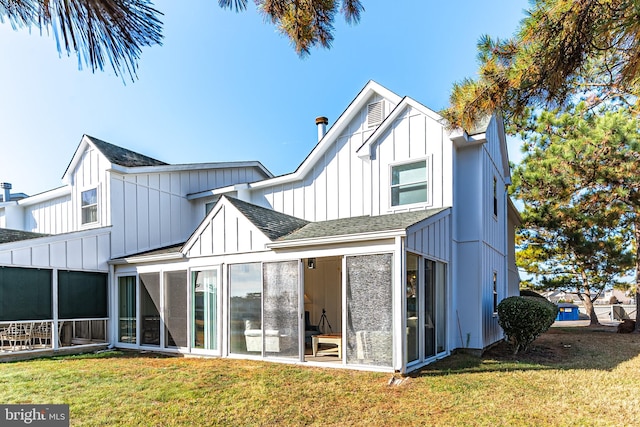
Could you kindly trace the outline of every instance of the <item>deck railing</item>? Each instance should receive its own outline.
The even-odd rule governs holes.
[[[107,333],[107,317],[98,319],[68,319],[55,321],[51,320],[29,320],[9,322],[0,322],[0,352],[4,353],[9,352],[48,350],[64,347],[97,344],[108,342]]]

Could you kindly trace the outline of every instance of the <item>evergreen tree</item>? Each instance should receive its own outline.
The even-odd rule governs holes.
[[[522,136],[526,139],[523,163],[514,170],[515,194],[525,205],[523,214],[524,228],[520,237],[519,265],[532,274],[539,277],[541,286],[547,288],[575,289],[594,321],[592,302],[605,287],[619,284],[618,279],[635,266],[636,303],[640,302],[640,260],[638,249],[640,222],[640,165],[638,156],[640,123],[625,110],[608,107],[609,111],[603,110],[596,112],[583,103],[565,112],[542,112],[521,123]]]
[[[532,0],[530,10],[513,38],[505,40],[494,40],[488,36],[483,36],[478,43],[479,70],[477,79],[467,79],[454,85],[450,99],[450,107],[442,112],[452,128],[459,127],[470,129],[482,117],[495,111],[502,111],[507,119],[526,115],[527,107],[539,107],[552,109],[572,101],[576,94],[583,94],[591,104],[616,102],[625,105],[636,113],[640,112],[640,22],[638,18],[638,1],[631,0]]]
[[[65,50],[67,54],[74,52],[78,57],[79,64],[85,64],[93,70],[103,70],[105,65],[110,64],[116,74],[125,73],[134,79],[142,47],[160,44],[162,39],[160,13],[149,0],[10,0],[0,2],[0,20],[8,20],[14,28],[34,27],[54,34],[59,51]],[[307,55],[314,46],[330,47],[333,40],[333,24],[336,14],[341,13],[349,23],[357,23],[364,8],[359,0],[254,0],[257,7],[271,23],[290,39],[299,55]],[[218,0],[220,7],[240,11],[247,9],[248,0]]]

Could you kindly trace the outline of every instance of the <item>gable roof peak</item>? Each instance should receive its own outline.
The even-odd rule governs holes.
[[[161,161],[139,153],[125,148],[120,147],[97,138],[85,134],[84,138],[88,141],[110,161],[111,163],[125,167],[156,166],[168,165],[169,164]]]
[[[273,241],[298,230],[308,224],[308,221],[267,208],[252,204],[224,194],[221,198],[225,199],[230,203],[271,240]]]

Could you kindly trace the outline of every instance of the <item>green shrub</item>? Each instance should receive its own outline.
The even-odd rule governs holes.
[[[534,291],[527,289],[521,289],[520,292],[520,296],[529,296],[534,297],[541,298],[546,300],[546,298],[540,294]]]
[[[515,354],[521,351],[525,352],[533,341],[541,334],[548,330],[555,320],[559,308],[555,304],[537,297],[525,296],[512,296],[501,301],[498,306],[499,325],[503,328],[508,340],[512,347]]]

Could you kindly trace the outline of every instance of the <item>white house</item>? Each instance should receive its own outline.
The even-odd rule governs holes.
[[[375,82],[369,82],[328,130],[326,117],[317,118],[319,143],[292,174],[274,177],[258,162],[169,165],[85,135],[64,175],[65,186],[40,195],[0,204],[0,226],[14,230],[0,230],[0,258],[0,293],[12,290],[16,279],[38,281],[43,293],[49,288],[51,310],[41,309],[36,313],[19,313],[0,302],[0,321],[17,320],[103,320],[105,340],[118,347],[226,357],[249,358],[409,373],[459,348],[480,351],[503,337],[495,312],[499,300],[518,292],[518,276],[515,268],[513,230],[520,217],[506,195],[510,177],[504,130],[500,116],[490,117],[475,130],[448,132],[438,114],[410,98],[398,96]],[[97,295],[95,303],[84,303],[92,295]],[[79,304],[93,309],[73,309]]]

